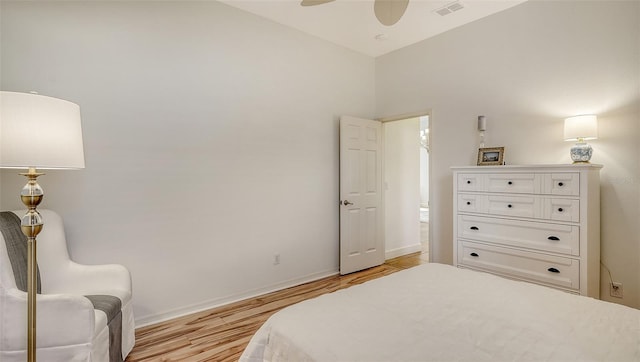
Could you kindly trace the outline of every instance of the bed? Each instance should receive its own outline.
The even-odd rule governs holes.
[[[241,362],[266,361],[554,361],[640,361],[640,310],[524,282],[515,281],[484,273],[432,263],[425,264],[356,286],[302,302],[284,309],[271,316],[253,337],[240,358]]]

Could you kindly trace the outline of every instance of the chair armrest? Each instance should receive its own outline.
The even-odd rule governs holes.
[[[55,275],[42,275],[43,284],[42,282],[43,293],[52,294],[62,293],[63,294],[78,294],[82,295],[101,294],[107,294],[130,298],[132,290],[131,276],[128,270],[124,266],[116,264],[92,265],[85,265],[76,263],[68,260],[67,264],[58,269]]]
[[[51,295],[39,294],[36,299],[37,348],[55,346],[91,344],[95,331],[95,315],[93,305],[88,299],[81,296],[60,294]],[[0,326],[3,349],[16,350],[22,350],[26,349],[27,340],[26,336],[27,294],[17,289],[0,290],[0,296],[3,300],[0,305],[3,309],[3,321]]]

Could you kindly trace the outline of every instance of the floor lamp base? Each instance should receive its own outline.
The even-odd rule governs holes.
[[[29,168],[28,173],[20,174],[28,177],[28,182],[21,192],[21,200],[28,209],[27,213],[21,218],[21,229],[23,233],[27,238],[28,265],[27,298],[27,362],[36,362],[36,308],[37,286],[37,250],[36,237],[42,229],[43,223],[41,216],[36,209],[43,199],[43,191],[36,181],[37,177],[44,174],[36,172],[35,168]]]

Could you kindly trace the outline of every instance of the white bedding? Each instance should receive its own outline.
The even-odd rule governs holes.
[[[254,336],[241,357],[240,361],[467,361],[640,361],[640,310],[567,293],[549,288],[440,264],[426,264],[294,305],[273,315]]]

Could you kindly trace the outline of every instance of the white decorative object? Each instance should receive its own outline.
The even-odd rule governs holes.
[[[485,131],[486,129],[486,117],[484,116],[478,116],[478,131]]]
[[[453,233],[454,265],[461,267],[493,273],[513,279],[523,280],[575,293],[598,298],[600,287],[600,221],[599,172],[602,166],[591,164],[570,165],[453,167],[454,193],[454,226]]]
[[[478,116],[478,124],[479,140],[480,138],[479,144],[479,148],[483,148],[485,147],[484,138],[487,124],[486,123],[486,117],[484,116]]]
[[[564,137],[565,141],[576,141],[576,144],[571,148],[570,153],[572,159],[574,163],[588,163],[591,158],[593,151],[592,147],[584,141],[596,139],[598,135],[597,124],[597,116],[593,115],[582,115],[565,119],[564,124]]]

